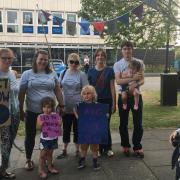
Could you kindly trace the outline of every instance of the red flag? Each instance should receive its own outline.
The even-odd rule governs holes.
[[[104,30],[105,23],[103,22],[93,22],[90,24],[92,24],[97,32],[102,33]]]

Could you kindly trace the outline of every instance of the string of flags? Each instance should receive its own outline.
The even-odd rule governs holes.
[[[72,21],[63,19],[63,18],[53,15],[47,11],[41,10],[42,13],[46,22],[52,20],[50,17],[53,16],[53,22],[54,22],[60,26],[61,27],[63,22],[66,21],[67,25],[67,29],[71,30],[69,32],[70,35],[75,35],[76,33],[76,23],[78,23],[84,32],[84,33],[89,32],[89,28],[91,24],[99,34],[102,34],[105,28],[106,25],[109,33],[118,33],[117,22],[121,22],[122,23],[127,27],[129,27],[129,19],[130,13],[134,14],[138,19],[140,21],[144,20],[143,19],[144,8],[144,4],[156,10],[158,10],[158,4],[156,0],[142,0],[142,3],[133,9],[126,13],[113,19],[112,19],[105,21],[95,21],[91,22],[87,20],[84,20],[80,22]]]

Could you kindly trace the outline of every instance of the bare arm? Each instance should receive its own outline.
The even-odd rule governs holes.
[[[39,116],[38,115],[36,126],[37,129],[41,129],[42,127],[43,122],[41,120]]]
[[[110,82],[111,93],[113,102],[112,103],[112,112],[113,114],[116,110],[116,93],[115,86],[115,82],[116,81],[112,80]]]
[[[64,107],[64,104],[62,92],[59,84],[56,84],[54,91],[55,94],[58,102],[60,106],[60,107]]]
[[[24,102],[26,91],[27,90],[20,89],[18,96],[19,102],[20,116],[20,120],[24,121],[24,109],[23,111]]]
[[[132,77],[133,78],[128,77],[124,77],[123,79],[122,74],[123,73],[117,72],[119,73],[115,73],[115,79],[117,84],[120,85],[127,84],[135,79]]]

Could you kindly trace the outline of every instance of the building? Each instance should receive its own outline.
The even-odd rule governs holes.
[[[84,20],[78,17],[77,13],[80,9],[80,0],[0,0],[0,47],[10,47],[14,52],[16,57],[14,63],[13,61],[13,66],[17,71],[21,73],[25,70],[30,68],[32,59],[36,48],[37,49],[39,48],[48,49],[48,44],[51,49],[51,55],[53,59],[58,58],[66,61],[68,54],[72,52],[78,52],[82,59],[84,55],[88,55],[92,63],[93,57],[93,52],[96,48],[100,46],[104,47],[104,41],[96,32],[95,34],[91,26],[88,33],[84,33],[78,23],[75,24],[75,35],[69,35],[68,30],[67,21],[63,22],[61,28],[54,20],[50,21],[43,26],[40,20],[42,18],[42,14],[41,9],[50,13],[58,17],[61,17],[66,20],[80,22]],[[46,32],[46,38],[44,33],[44,32]]]

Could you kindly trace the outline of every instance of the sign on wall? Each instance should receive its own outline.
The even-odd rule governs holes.
[[[79,105],[78,112],[79,116],[78,123],[78,143],[81,144],[107,144],[108,140],[108,118],[109,106],[110,105],[97,103],[98,104],[92,103],[89,104],[85,103],[80,103]]]
[[[0,127],[5,126],[6,126],[10,125],[11,121],[10,120],[9,103],[9,93],[10,89],[9,86],[9,82],[8,78],[0,78]]]

